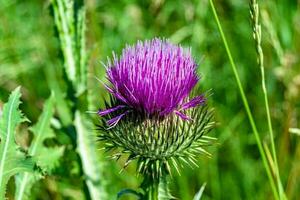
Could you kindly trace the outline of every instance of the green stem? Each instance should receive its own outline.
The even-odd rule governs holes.
[[[246,96],[239,77],[235,63],[232,57],[231,52],[229,47],[221,25],[215,8],[214,4],[212,0],[209,0],[211,8],[213,12],[214,18],[217,24],[223,43],[233,71],[240,93],[246,112],[255,137],[259,152],[261,156],[270,184],[273,194],[276,200],[280,200],[279,199],[277,191],[274,181],[272,177],[270,166],[268,164],[266,156],[263,149],[262,143],[255,124]]]
[[[150,200],[158,200],[158,190],[159,182],[157,179],[155,182],[154,180],[151,184],[150,183],[146,189],[146,192],[145,199]]]
[[[165,175],[162,175],[158,178],[148,177],[146,176],[141,186],[145,193],[143,199],[148,200],[168,200],[172,198],[172,197],[169,191],[167,179],[167,174],[163,174]]]
[[[277,160],[276,148],[275,147],[274,137],[271,118],[269,106],[268,93],[267,93],[265,77],[264,62],[264,57],[262,48],[261,43],[262,34],[261,33],[261,27],[258,20],[259,20],[259,8],[258,4],[255,0],[251,0],[250,3],[250,10],[253,27],[253,34],[255,42],[257,55],[258,59],[258,64],[260,68],[261,74],[262,85],[262,89],[264,97],[264,102],[267,116],[267,120],[270,137],[271,144],[272,156],[274,161],[275,169],[275,177],[277,182],[277,186],[279,191],[279,195],[280,199],[286,199],[285,197],[280,178],[279,168]]]

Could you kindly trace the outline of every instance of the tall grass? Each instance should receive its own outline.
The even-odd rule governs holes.
[[[252,23],[253,32],[253,36],[255,41],[255,45],[257,54],[257,59],[261,74],[261,81],[262,89],[264,97],[264,101],[267,118],[267,122],[270,136],[271,147],[272,151],[272,160],[268,162],[271,164],[269,165],[273,164],[270,162],[274,161],[275,174],[275,178],[277,182],[277,188],[279,192],[279,198],[282,199],[286,199],[282,186],[277,159],[273,130],[271,117],[269,105],[268,94],[266,87],[265,74],[264,59],[263,50],[261,45],[262,37],[261,26],[259,22],[259,6],[256,0],[251,0],[250,3],[250,11]]]
[[[233,58],[226,38],[224,33],[217,13],[214,5],[213,0],[210,0],[210,3],[214,16],[216,22],[227,54],[239,89],[245,109],[247,113],[253,132],[255,136],[257,145],[265,168],[268,176],[269,180],[275,199],[283,199],[283,193],[280,179],[279,175],[279,171],[277,161],[277,157],[275,149],[274,139],[272,126],[269,108],[268,101],[267,92],[265,84],[264,68],[263,61],[263,54],[261,46],[261,30],[260,26],[258,22],[258,5],[255,0],[250,2],[250,7],[251,17],[253,25],[253,33],[256,44],[256,48],[258,56],[258,61],[261,71],[262,84],[262,88],[264,95],[265,104],[269,131],[271,140],[272,148],[272,155],[275,162],[275,166],[276,174],[275,174],[277,181],[277,188],[276,188],[272,174],[270,163],[269,163],[265,152],[263,146],[262,141],[258,132],[249,104],[242,85],[240,79],[237,69],[236,65]],[[279,196],[278,195],[278,190],[280,191]]]

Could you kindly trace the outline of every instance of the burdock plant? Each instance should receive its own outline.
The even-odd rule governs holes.
[[[103,84],[112,96],[106,103],[106,108],[98,111],[101,120],[99,137],[106,149],[114,152],[113,157],[117,159],[124,155],[128,155],[124,168],[133,161],[137,160],[137,172],[144,177],[141,186],[142,190],[141,199],[172,199],[167,186],[167,176],[171,174],[171,167],[179,173],[179,168],[184,166],[183,162],[191,166],[197,166],[197,156],[200,154],[211,155],[203,148],[212,143],[214,139],[206,135],[213,126],[211,111],[207,107],[206,98],[204,94],[190,98],[190,93],[200,79],[196,72],[197,64],[191,55],[190,49],[185,49],[180,46],[172,44],[167,40],[154,39],[143,42],[139,41],[135,46],[126,46],[119,58],[113,53],[113,61],[108,60],[105,66],[107,70],[107,78],[111,84]]]

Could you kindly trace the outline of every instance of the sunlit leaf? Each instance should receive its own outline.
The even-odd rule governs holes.
[[[11,177],[12,176],[18,173],[26,171],[31,172],[34,170],[34,164],[33,160],[25,155],[25,153],[20,150],[20,146],[16,143],[15,138],[16,128],[21,122],[26,121],[19,109],[21,93],[20,92],[20,87],[17,87],[11,94],[7,103],[4,105],[3,112],[0,119],[0,140],[1,138],[0,147],[0,199],[4,199],[5,197],[6,184]]]
[[[55,137],[54,131],[50,128],[50,121],[53,116],[54,108],[54,95],[52,94],[48,101],[45,104],[43,112],[40,117],[37,123],[30,129],[34,136],[33,140],[29,148],[28,152],[30,156],[34,157],[36,162],[41,168],[45,173],[50,173],[53,168],[57,165],[59,159],[63,153],[63,147],[46,147],[44,144],[45,140]],[[16,181],[16,188],[15,199],[20,200],[27,199],[29,196],[31,188],[35,182],[42,178],[42,176],[39,172],[33,173],[27,173],[17,174]]]

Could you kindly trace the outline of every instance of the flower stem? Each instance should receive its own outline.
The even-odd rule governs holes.
[[[147,187],[145,189],[145,199],[148,200],[158,200],[158,192],[159,180],[154,180],[156,181],[152,181],[152,183],[147,185]]]
[[[145,193],[143,199],[148,200],[167,200],[172,199],[172,197],[169,191],[167,179],[167,173],[163,174],[159,177],[155,178],[149,176],[145,176],[143,183],[141,184],[141,188],[143,189]]]
[[[263,148],[262,143],[255,124],[245,93],[241,83],[239,75],[237,71],[237,68],[234,61],[224,33],[221,25],[214,5],[213,0],[209,0],[211,8],[213,12],[214,18],[217,24],[223,43],[233,71],[240,93],[246,112],[255,137],[259,152],[261,156],[270,184],[273,194],[276,200],[279,200],[279,198],[276,187],[274,181],[272,177],[271,170],[269,165]]]

